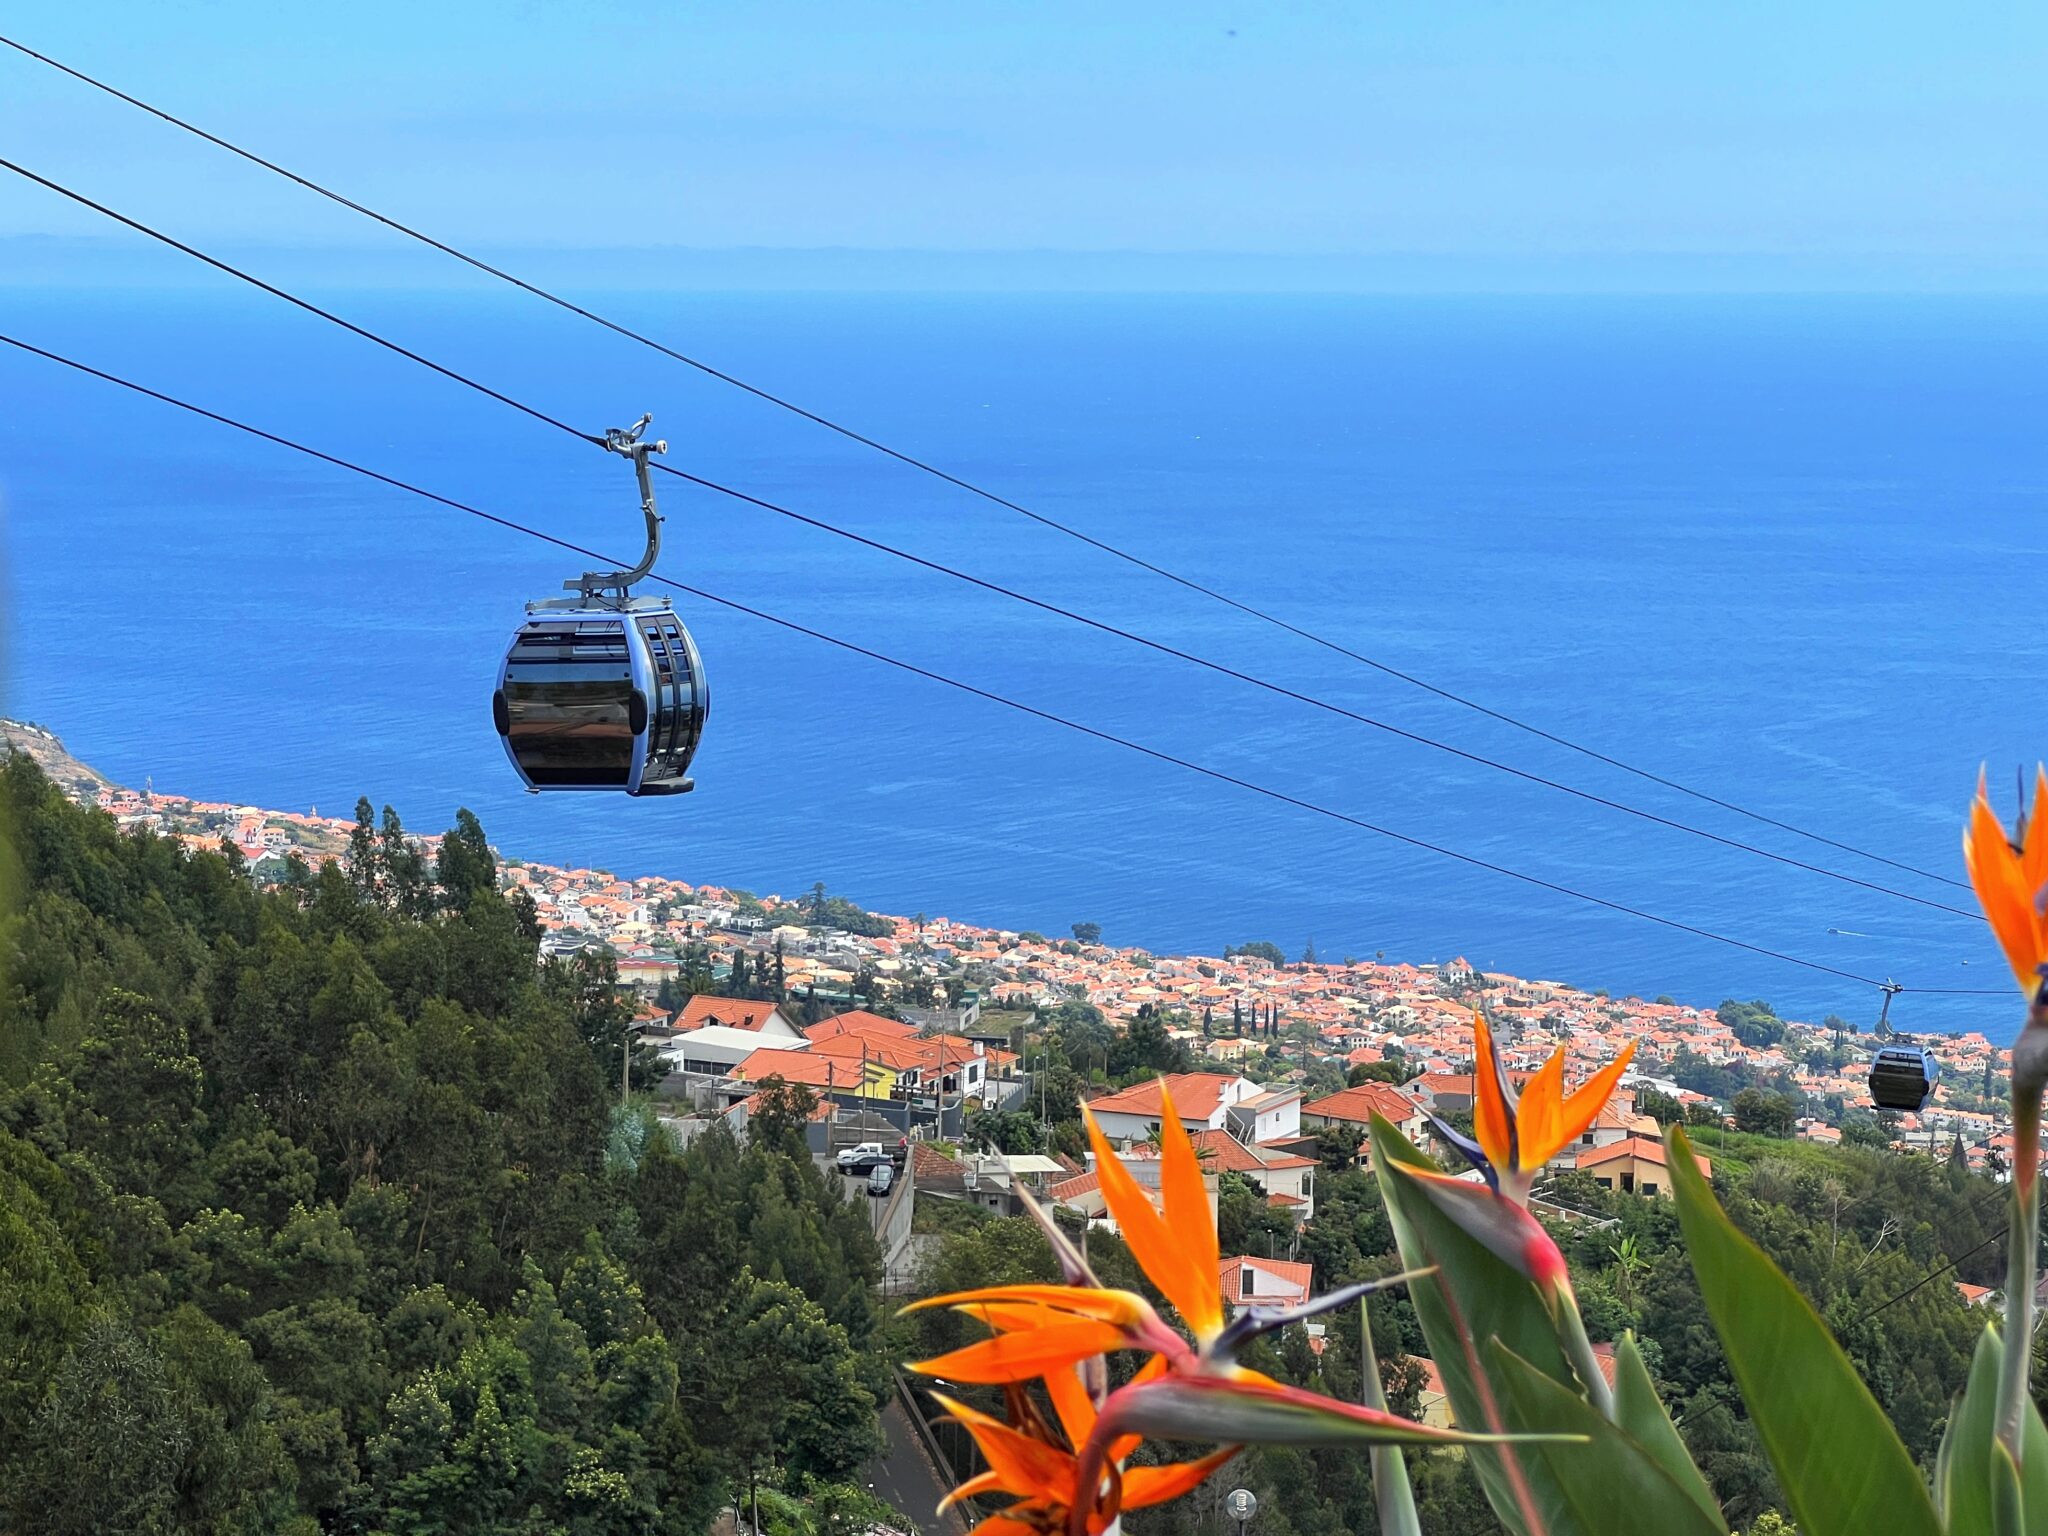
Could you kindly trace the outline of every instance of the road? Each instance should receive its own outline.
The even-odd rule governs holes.
[[[886,1446],[881,1456],[867,1467],[865,1476],[875,1494],[916,1523],[914,1528],[924,1536],[964,1536],[967,1526],[956,1510],[935,1516],[934,1511],[949,1487],[938,1470],[925,1455],[900,1401],[892,1397],[880,1416]]]

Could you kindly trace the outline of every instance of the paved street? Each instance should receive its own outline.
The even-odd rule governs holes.
[[[926,1457],[900,1402],[892,1398],[880,1417],[887,1445],[881,1457],[866,1468],[866,1478],[873,1486],[873,1492],[916,1522],[914,1529],[924,1536],[964,1536],[966,1524],[954,1511],[940,1517],[932,1513],[948,1488],[940,1473]]]

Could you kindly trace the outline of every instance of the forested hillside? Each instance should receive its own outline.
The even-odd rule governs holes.
[[[613,1107],[624,1020],[605,962],[538,965],[532,917],[500,898],[484,832],[465,811],[430,870],[391,815],[352,860],[259,893],[228,856],[197,856],[67,803],[25,757],[0,763],[0,1529],[3,1533],[700,1533],[717,1507],[760,1477],[808,1502],[775,1501],[785,1521],[829,1533],[873,1513],[848,1481],[877,1445],[876,1252],[862,1216],[830,1193],[801,1148],[801,1102],[757,1118],[750,1146],[712,1132],[679,1154],[662,1139],[617,1135]]]

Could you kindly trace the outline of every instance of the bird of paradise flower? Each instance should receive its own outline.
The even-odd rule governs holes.
[[[976,1528],[980,1536],[1101,1536],[1125,1509],[1163,1501],[1191,1490],[1245,1444],[1464,1444],[1575,1437],[1486,1434],[1440,1429],[1280,1383],[1237,1363],[1236,1352],[1261,1334],[1361,1299],[1414,1274],[1364,1282],[1290,1308],[1247,1308],[1231,1319],[1221,1291],[1217,1235],[1198,1156],[1163,1083],[1158,1207],[1115,1152],[1091,1115],[1086,1116],[1105,1202],[1138,1263],[1178,1316],[1188,1335],[1173,1329],[1144,1296],[1105,1286],[1042,1210],[1026,1199],[1059,1260],[1065,1284],[997,1286],[927,1298],[904,1310],[950,1307],[985,1322],[992,1337],[910,1368],[923,1375],[1005,1389],[1008,1423],[941,1396],[938,1402],[980,1444],[990,1469],[954,1491],[953,1498],[1006,1493],[1014,1502]],[[1126,1469],[1125,1462],[1145,1436],[1222,1444],[1225,1448],[1196,1462]],[[1103,1357],[1121,1351],[1139,1351],[1149,1357],[1130,1383],[1110,1391]],[[1039,1414],[1026,1386],[1041,1380],[1058,1422]]]

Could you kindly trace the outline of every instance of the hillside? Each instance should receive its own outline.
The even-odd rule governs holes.
[[[878,1445],[877,1408],[889,1378],[875,1343],[878,1258],[864,1219],[824,1184],[801,1145],[802,1099],[758,1115],[748,1146],[715,1132],[678,1154],[662,1138],[618,1137],[610,1094],[628,1011],[605,957],[539,964],[531,918],[500,896],[483,832],[466,816],[429,867],[401,833],[348,875],[336,864],[262,891],[228,861],[72,805],[28,755],[0,762],[0,827],[13,906],[0,911],[0,1532],[91,1533],[568,1532],[699,1536],[715,1511],[765,1480],[798,1536],[819,1522],[902,1523],[853,1482]]]
[[[54,732],[34,723],[0,718],[0,757],[11,751],[25,753],[54,782],[75,798],[87,798],[114,787],[111,781],[97,770],[73,756]]]

